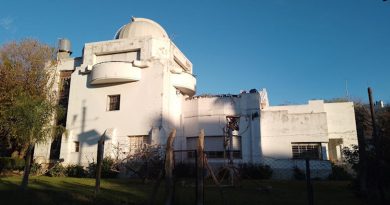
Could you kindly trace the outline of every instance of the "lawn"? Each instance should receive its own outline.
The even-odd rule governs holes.
[[[153,187],[153,183],[145,184],[138,180],[120,179],[103,179],[101,183],[102,187],[101,193],[94,197],[94,179],[84,178],[54,177],[31,177],[28,191],[23,192],[17,189],[22,177],[4,177],[0,179],[0,204],[90,204],[147,204],[151,192]],[[231,205],[238,204],[242,205],[249,204],[271,204],[275,205],[282,204],[307,204],[306,189],[305,182],[301,181],[243,181],[240,187],[228,188],[223,188],[223,199],[217,188],[212,186],[206,186],[204,196],[206,205],[225,204]],[[317,181],[313,183],[315,204],[333,205],[362,204],[359,200],[348,187],[349,182],[331,181]],[[195,196],[193,183],[177,182],[175,189],[175,204],[195,204]],[[157,197],[157,204],[162,204],[164,189],[162,184]]]

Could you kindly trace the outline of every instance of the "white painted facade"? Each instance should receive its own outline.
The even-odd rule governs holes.
[[[239,151],[236,162],[265,163],[271,160],[289,160],[293,157],[292,150],[292,143],[319,143],[321,147],[321,163],[329,164],[328,144],[330,139],[342,139],[342,146],[357,144],[354,112],[352,103],[325,103],[319,100],[311,101],[305,105],[270,106],[265,88],[261,91],[253,90],[236,95],[194,96],[196,89],[196,78],[193,74],[192,64],[175,45],[161,26],[148,19],[134,18],[132,22],[122,27],[118,32],[114,40],[85,44],[82,58],[72,58],[60,55],[58,67],[59,72],[71,71],[66,124],[67,133],[62,136],[60,158],[64,159],[64,164],[79,164],[86,166],[91,162],[96,161],[97,142],[101,135],[106,134],[105,155],[113,157],[123,157],[132,152],[142,138],[147,139],[145,143],[165,145],[168,133],[174,128],[178,129],[174,147],[179,150],[192,149],[194,139],[199,133],[200,129],[205,129],[206,141],[206,149],[217,155],[209,161],[224,162],[223,158],[218,158],[219,151],[223,151],[223,144],[219,144],[225,135],[226,115],[240,116],[239,138],[234,140],[234,150]],[[36,145],[35,159],[49,159],[50,147],[46,144]],[[110,111],[110,96],[120,95],[119,109]]]

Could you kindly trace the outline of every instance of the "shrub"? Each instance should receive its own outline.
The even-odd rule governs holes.
[[[32,163],[30,172],[32,173],[30,174],[37,175],[39,174],[42,173],[42,168],[41,164],[36,163]]]
[[[65,167],[60,164],[55,164],[53,167],[48,170],[47,175],[49,176],[56,177],[65,176],[65,171],[66,171]]]
[[[306,175],[304,171],[300,169],[296,166],[294,166],[293,171],[293,173],[294,179],[299,180],[304,180],[306,179]]]
[[[149,145],[143,147],[135,153],[128,156],[128,158],[125,163],[124,163],[119,166],[123,166],[126,170],[131,172],[133,175],[143,179],[144,182],[149,179],[157,179],[159,175],[163,169],[164,165],[164,155],[165,151],[162,146],[154,145]]]
[[[328,177],[329,180],[352,180],[353,178],[351,174],[346,171],[344,167],[336,165],[332,163],[332,172]]]
[[[83,166],[79,165],[69,165],[66,167],[65,174],[66,176],[71,177],[76,177],[80,178],[88,176],[87,175],[86,171],[85,171]]]
[[[7,157],[0,157],[0,172],[2,172],[4,170],[22,170],[24,169],[24,165],[25,163],[24,159],[15,158]]]
[[[268,165],[258,164],[244,163],[239,166],[239,170],[240,174],[243,179],[270,179],[272,176],[273,170]]]
[[[114,160],[106,157],[105,159],[104,157],[102,164],[101,177],[104,178],[115,178],[118,174],[119,173],[113,170],[112,169],[112,168],[114,164]],[[87,168],[88,174],[88,176],[93,178],[96,177],[96,171],[97,165],[95,162],[91,162]]]

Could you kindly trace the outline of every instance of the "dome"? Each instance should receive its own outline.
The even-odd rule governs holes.
[[[115,36],[115,39],[119,39],[132,38],[150,36],[154,38],[168,38],[168,35],[164,29],[157,23],[149,19],[143,18],[135,18],[133,17],[131,22],[121,27],[117,32]]]

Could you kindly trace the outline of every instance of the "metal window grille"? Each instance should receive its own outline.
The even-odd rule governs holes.
[[[109,111],[119,110],[120,108],[120,95],[110,95],[109,98]]]
[[[229,150],[225,150],[224,146],[225,142],[224,143],[225,137],[223,136],[205,136],[205,154],[206,154],[208,158],[219,159],[221,159],[226,158],[230,151]],[[241,136],[233,136],[233,158],[238,159],[242,158],[241,145]],[[198,141],[198,137],[188,137],[186,138],[187,148],[189,150],[196,150],[197,148]],[[194,153],[192,152],[188,152],[187,156],[188,158],[192,158],[194,157]]]
[[[307,158],[314,159],[321,159],[321,144],[319,143],[293,143],[292,145],[292,149],[293,159],[303,159]]]

